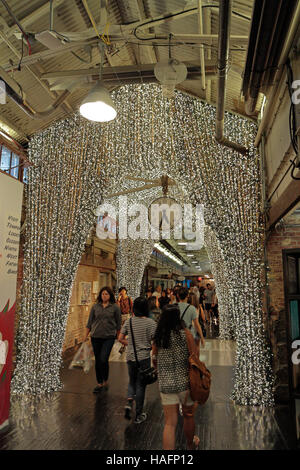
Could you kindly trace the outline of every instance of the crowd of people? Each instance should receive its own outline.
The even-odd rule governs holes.
[[[189,353],[184,329],[189,329],[193,336],[198,349],[204,346],[207,328],[213,320],[218,319],[217,299],[213,287],[208,283],[205,288],[176,286],[172,289],[163,290],[160,284],[154,289],[148,288],[145,296],[140,296],[133,301],[128,295],[126,287],[120,287],[117,301],[111,288],[107,286],[101,289],[96,303],[91,309],[86,329],[85,342],[90,335],[95,358],[95,366],[97,385],[92,392],[97,393],[107,390],[109,373],[109,356],[116,339],[121,343],[120,354],[126,353],[129,380],[124,415],[126,419],[131,420],[135,402],[134,424],[142,424],[147,418],[144,405],[146,386],[142,378],[141,370],[151,370],[151,365],[157,373],[158,383],[164,414],[163,450],[174,450],[176,429],[179,413],[182,414],[184,422],[183,426],[189,450],[193,449],[200,443],[195,433],[194,415],[197,405],[191,398],[189,391],[188,368]]]

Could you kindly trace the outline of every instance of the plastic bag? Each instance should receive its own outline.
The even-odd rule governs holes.
[[[72,369],[76,367],[83,368],[84,373],[88,373],[91,367],[92,363],[93,352],[90,346],[87,342],[84,342],[74,356],[74,357],[70,364],[69,369]]]

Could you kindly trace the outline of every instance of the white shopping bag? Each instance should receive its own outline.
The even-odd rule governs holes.
[[[84,373],[88,373],[90,369],[92,364],[93,352],[91,346],[86,342],[84,342],[76,353],[68,369],[72,369],[76,367],[83,368]]]

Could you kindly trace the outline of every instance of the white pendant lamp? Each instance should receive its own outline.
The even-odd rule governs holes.
[[[117,113],[110,95],[108,91],[102,84],[99,80],[97,83],[88,94],[80,106],[80,114],[87,119],[98,122],[105,122],[113,120],[116,116]]]
[[[107,89],[103,85],[101,81],[102,77],[103,51],[103,43],[100,43],[100,50],[101,54],[100,69],[99,80],[96,84],[90,91],[86,97],[83,101],[80,106],[80,114],[87,119],[92,121],[101,122],[107,122],[112,120],[116,117],[117,113],[112,99]]]

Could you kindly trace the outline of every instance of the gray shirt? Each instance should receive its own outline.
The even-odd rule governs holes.
[[[119,306],[115,303],[110,303],[107,307],[103,307],[101,303],[97,303],[92,307],[86,327],[91,330],[90,333],[92,337],[106,339],[111,339],[116,337],[117,331],[119,331],[121,327],[121,312]]]
[[[194,306],[184,302],[179,302],[178,305],[180,312],[180,316],[181,318],[184,312],[184,315],[182,319],[185,323],[187,328],[190,330],[194,337],[196,336],[197,331],[193,326],[193,320],[197,319],[198,317],[198,313],[195,307]]]
[[[211,304],[213,300],[214,292],[214,290],[207,289],[204,291],[204,295],[206,296],[204,299],[204,303],[207,304],[205,303]]]

